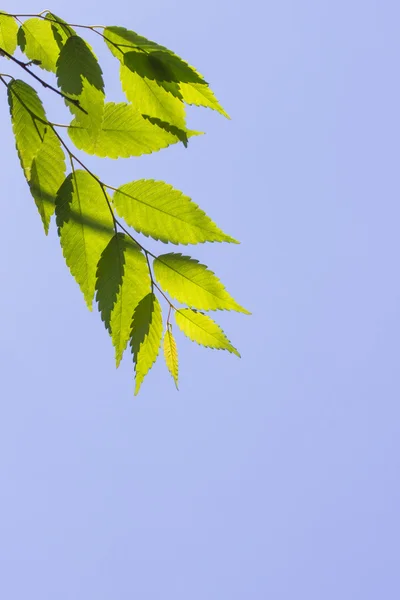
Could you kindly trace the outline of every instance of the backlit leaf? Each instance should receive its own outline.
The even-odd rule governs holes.
[[[77,119],[73,120],[68,130],[69,135],[76,147],[90,154],[94,154],[101,157],[118,158],[124,158],[146,154],[159,150],[179,141],[177,137],[152,124],[130,105],[123,103],[105,103],[104,112],[100,129],[96,133],[90,128],[82,127]]]
[[[33,88],[21,80],[13,80],[8,86],[8,99],[9,103],[13,129],[15,137],[17,150],[26,178],[30,180],[30,173],[33,159],[41,147],[47,127],[46,123],[47,121],[45,111],[37,93]]]
[[[114,232],[113,223],[104,194],[100,186],[86,171],[77,170],[67,176],[59,190],[56,199],[56,220],[64,257],[71,272],[82,290],[89,310],[91,310],[95,290],[96,270],[102,252],[110,240]]]
[[[160,256],[153,261],[154,273],[160,285],[174,298],[180,302],[194,308],[205,310],[233,310],[249,314],[251,314],[236,302],[225,289],[219,279],[207,267],[196,260],[178,253],[168,253]]]
[[[23,170],[43,222],[44,228],[47,234],[51,216],[54,211],[55,199],[58,189],[65,177],[65,158],[60,142],[50,126],[46,124],[46,116],[41,102],[35,90],[25,83],[14,79],[8,86],[8,93],[13,129],[15,136],[17,149]]]
[[[123,217],[127,224],[139,232],[158,240],[180,244],[192,244],[206,242],[237,242],[233,238],[223,233],[213,222],[191,199],[169,185],[161,181],[147,180],[139,180],[121,186],[114,194],[113,203],[119,215]]]
[[[105,105],[104,84],[101,69],[96,58],[84,40],[78,36],[74,35],[68,38],[62,48],[57,63],[57,81],[62,92],[72,98],[78,101],[80,108],[70,101],[65,102],[75,117],[73,122],[74,126],[83,128],[91,138],[99,135],[101,130]],[[81,110],[82,107],[86,113]]]
[[[55,201],[58,190],[65,178],[65,157],[59,140],[54,133],[52,129],[48,127],[42,144],[32,163],[29,184],[31,192],[34,198],[42,220],[46,234],[47,234],[51,217],[55,209]]]
[[[189,309],[181,309],[175,312],[175,319],[178,326],[189,339],[209,348],[226,350],[240,357],[239,352],[232,345],[218,324],[206,314]]]
[[[213,92],[208,85],[196,83],[180,83],[179,86],[184,102],[190,105],[200,106],[209,108],[218,112],[222,115],[229,119],[229,116],[219,103]]]
[[[167,367],[170,373],[174,380],[176,388],[178,389],[178,355],[176,343],[173,335],[171,326],[169,324],[164,335],[164,356]]]
[[[128,100],[142,114],[157,118],[164,122],[169,123],[183,130],[186,130],[184,105],[181,100],[172,94],[156,82],[151,80],[146,77],[142,77],[123,64],[121,64],[120,75],[123,89]]]
[[[135,385],[135,396],[139,391],[140,387],[146,375],[153,365],[158,355],[162,338],[162,318],[161,307],[157,298],[153,293],[149,293],[140,301],[135,310],[132,321],[132,328],[130,344],[134,361],[136,378]]]
[[[18,24],[14,18],[4,14],[0,14],[0,47],[13,56],[17,46],[17,42]]]
[[[102,71],[96,58],[84,40],[76,34],[67,39],[60,53],[57,63],[57,79],[60,89],[66,94],[77,97],[83,92],[83,79],[87,80],[92,86],[104,92],[104,84],[102,75]]]
[[[154,80],[172,82],[185,82],[206,83],[196,70],[171,51],[139,35],[134,32],[121,27],[112,26],[104,28],[104,34],[106,43],[112,53],[128,67],[132,71],[137,73],[141,76]],[[128,59],[123,56],[129,53]]]
[[[74,30],[62,19],[53,13],[47,12],[45,16],[47,20],[48,19],[52,21],[51,23],[53,35],[58,46],[60,50],[64,45],[67,39],[71,36],[76,34]]]
[[[48,71],[56,72],[56,65],[60,50],[54,36],[51,21],[38,18],[32,18],[25,21],[18,32],[18,43],[21,49],[30,60],[34,60],[39,62],[40,67]]]
[[[131,326],[134,309],[142,298],[151,291],[150,279],[147,262],[143,254],[138,247],[124,233],[116,233],[104,250],[98,263],[96,279],[96,297],[101,315],[106,327],[110,333],[115,350],[117,367],[118,367],[131,334]]]

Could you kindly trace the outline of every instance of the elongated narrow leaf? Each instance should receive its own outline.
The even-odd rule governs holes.
[[[157,82],[146,77],[142,77],[121,63],[120,76],[123,89],[128,100],[142,114],[157,118],[166,123],[168,123],[184,131],[186,130],[184,103]]]
[[[36,203],[46,234],[48,233],[50,219],[55,209],[55,201],[58,190],[65,178],[65,157],[59,140],[56,136],[50,126],[46,131],[42,145],[33,160],[31,168],[31,176],[29,182],[30,189]]]
[[[110,333],[115,350],[117,367],[119,366],[124,351],[130,338],[133,313],[135,308],[141,299],[151,291],[150,278],[146,259],[138,247],[123,233],[117,233],[110,241],[102,254],[97,267],[96,292],[96,297],[101,315],[106,327]]]
[[[191,307],[203,310],[233,310],[250,314],[246,309],[242,307],[233,299],[213,272],[208,270],[206,266],[191,258],[178,253],[168,253],[160,256],[154,260],[154,273],[160,285],[175,299]]]
[[[102,252],[114,233],[112,219],[104,195],[100,186],[86,171],[77,170],[67,176],[59,190],[56,199],[56,218],[63,254],[70,270],[83,292],[89,310],[91,310],[95,289],[96,269]]]
[[[13,56],[17,46],[17,42],[18,24],[14,18],[4,14],[0,14],[0,47]]]
[[[48,126],[46,124],[47,120],[43,106],[36,91],[22,80],[13,80],[8,86],[8,98],[13,129],[16,141],[16,146],[23,170],[27,179],[30,180],[30,173],[33,160],[42,145],[45,133]]]
[[[140,387],[145,377],[155,362],[158,355],[162,338],[162,318],[161,307],[157,298],[153,293],[149,293],[137,305],[133,316],[131,338],[130,342],[135,368],[136,377],[135,386],[135,396],[139,391]]]
[[[18,43],[21,49],[30,60],[37,61],[41,68],[51,72],[56,72],[56,65],[60,50],[54,36],[51,21],[38,18],[32,18],[25,21],[18,32]]]
[[[178,354],[175,339],[173,335],[171,326],[169,325],[166,330],[164,336],[164,356],[167,367],[170,373],[174,380],[176,388],[178,389]]]
[[[175,312],[175,319],[178,326],[189,339],[209,348],[226,350],[240,357],[239,352],[232,345],[218,324],[206,314],[189,309],[182,309]]]
[[[152,124],[130,105],[123,103],[105,103],[101,127],[98,132],[93,132],[93,129],[84,127],[74,118],[68,130],[69,135],[76,147],[90,154],[94,154],[101,157],[118,158],[124,158],[146,154],[157,151],[179,141],[177,137]]]
[[[194,105],[209,108],[218,112],[222,115],[229,119],[230,118],[226,111],[222,107],[215,96],[213,92],[208,85],[196,83],[180,83],[179,88],[184,102],[190,105]]]
[[[50,219],[54,211],[55,199],[58,189],[65,177],[65,162],[64,153],[59,140],[50,126],[46,124],[46,116],[41,102],[35,90],[22,81],[14,80],[8,85],[8,93],[13,129],[15,136],[17,149],[23,170],[43,223],[47,235]]]
[[[114,194],[113,203],[119,215],[125,219],[126,223],[137,231],[158,240],[180,244],[193,244],[205,242],[237,242],[233,238],[223,233],[213,222],[191,199],[169,185],[161,181],[147,180],[139,180],[121,186]]]

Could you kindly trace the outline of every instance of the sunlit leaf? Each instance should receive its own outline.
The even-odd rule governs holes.
[[[251,314],[236,302],[225,289],[223,285],[213,272],[207,269],[207,267],[196,260],[178,253],[169,253],[157,257],[154,261],[154,273],[161,287],[180,302],[194,308],[205,310],[233,310],[247,314]]]
[[[115,350],[117,367],[120,363],[124,351],[130,338],[133,313],[135,308],[141,299],[151,291],[150,278],[146,259],[138,247],[124,233],[116,233],[104,250],[98,263],[96,279],[96,297],[101,315],[106,327],[110,333]]]
[[[218,112],[222,115],[229,119],[230,118],[226,111],[222,107],[215,96],[213,92],[208,85],[196,83],[180,83],[179,88],[185,103],[192,105],[200,106],[209,108]]]
[[[47,119],[42,103],[37,93],[32,87],[21,80],[15,79],[8,86],[8,98],[13,129],[15,137],[17,150],[26,178],[30,180],[30,173],[33,159],[39,150],[43,142],[45,133],[48,126],[46,125]]]
[[[175,339],[173,335],[171,326],[169,324],[164,335],[164,356],[167,367],[170,373],[174,380],[176,388],[178,389],[178,372],[179,368],[178,361],[178,354]]]
[[[139,391],[140,387],[145,377],[155,362],[158,355],[162,338],[162,318],[161,307],[157,298],[153,293],[148,293],[139,303],[134,311],[130,344],[134,361],[136,378],[135,383],[135,396]]]
[[[42,144],[32,163],[29,184],[31,192],[34,198],[42,220],[46,234],[47,234],[51,217],[55,209],[55,201],[58,190],[65,178],[65,157],[59,140],[54,133],[52,129],[48,127]]]
[[[139,232],[158,240],[180,244],[193,244],[205,242],[237,242],[233,238],[223,233],[213,222],[191,199],[169,185],[161,181],[147,180],[139,180],[121,186],[114,194],[113,203],[119,215],[123,217],[127,224]]]
[[[95,289],[96,269],[102,252],[110,240],[114,232],[112,219],[107,204],[106,199],[100,186],[86,171],[77,170],[67,176],[59,190],[56,199],[56,220],[64,257],[71,272],[83,292],[88,307],[91,311]]]
[[[100,129],[95,133],[92,129],[81,126],[77,119],[73,120],[68,130],[69,135],[76,147],[90,154],[94,154],[101,157],[118,158],[127,158],[131,156],[138,156],[157,151],[179,141],[177,137],[152,124],[130,105],[123,103],[105,103],[104,112]]]
[[[239,352],[232,345],[219,325],[207,315],[200,312],[189,309],[181,309],[175,312],[175,319],[178,326],[187,337],[201,345],[209,348],[226,350],[240,357]]]
[[[0,47],[13,56],[17,46],[17,41],[18,25],[16,20],[12,17],[4,14],[0,14]]]
[[[56,65],[60,50],[54,36],[51,21],[45,20],[38,18],[32,18],[25,21],[18,32],[18,43],[22,51],[30,60],[35,61],[44,69],[52,72],[56,72]]]

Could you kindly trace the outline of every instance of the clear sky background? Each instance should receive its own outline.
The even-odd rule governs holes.
[[[55,232],[46,238],[15,153],[4,89],[0,91],[1,172],[0,299],[1,328],[0,339],[0,597],[9,600],[161,600],[375,600],[400,598],[399,539],[400,396],[399,81],[399,3],[393,0],[282,0],[278,2],[206,0],[200,3],[180,0],[150,2],[53,0],[49,8],[71,22],[124,25],[173,49],[203,72],[232,118],[231,123],[205,109],[189,110],[190,124],[208,134],[191,142],[188,150],[177,146],[152,156],[115,162],[88,157],[87,163],[109,184],[118,185],[143,176],[164,179],[192,197],[224,230],[241,240],[241,246],[213,245],[190,248],[191,254],[202,259],[219,275],[234,296],[254,313],[252,317],[231,313],[216,315],[243,358],[201,348],[178,335],[181,369],[179,394],[160,359],[135,399],[129,354],[118,372],[114,367],[112,346],[97,314],[88,312],[80,292],[63,262]],[[107,75],[109,100],[121,100],[116,63],[98,38],[90,38]],[[46,7],[26,0],[4,2],[3,10],[35,13]],[[44,94],[51,117],[68,118],[58,98]],[[149,248],[165,252],[165,246],[149,242]],[[13,69],[1,58],[1,72]]]

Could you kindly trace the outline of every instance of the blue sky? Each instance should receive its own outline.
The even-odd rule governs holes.
[[[8,599],[179,600],[353,600],[398,599],[400,592],[399,552],[400,382],[399,186],[398,165],[400,131],[398,70],[400,9],[396,1],[329,1],[231,2],[220,0],[135,3],[119,0],[109,3],[54,0],[49,8],[71,22],[124,25],[171,48],[197,67],[205,76],[232,117],[232,122],[203,109],[189,110],[190,124],[208,134],[191,142],[189,149],[175,147],[152,156],[115,162],[88,157],[87,163],[109,183],[118,185],[140,177],[162,178],[191,196],[226,231],[241,240],[241,246],[213,245],[192,248],[190,252],[214,269],[230,291],[254,315],[218,314],[219,321],[242,354],[241,361],[225,352],[206,351],[179,336],[181,392],[177,393],[160,359],[145,382],[139,397],[133,398],[132,366],[127,358],[116,372],[111,345],[97,314],[87,312],[81,293],[65,267],[54,230],[46,239],[14,150],[5,93],[0,94],[1,170],[2,183],[0,252],[1,376],[0,455],[0,595]],[[97,40],[90,38],[107,75],[109,99],[121,100],[116,64]],[[46,8],[23,0],[3,3],[4,11],[34,12]],[[45,92],[49,114],[67,117],[58,99]],[[11,70],[4,59],[0,71]]]

